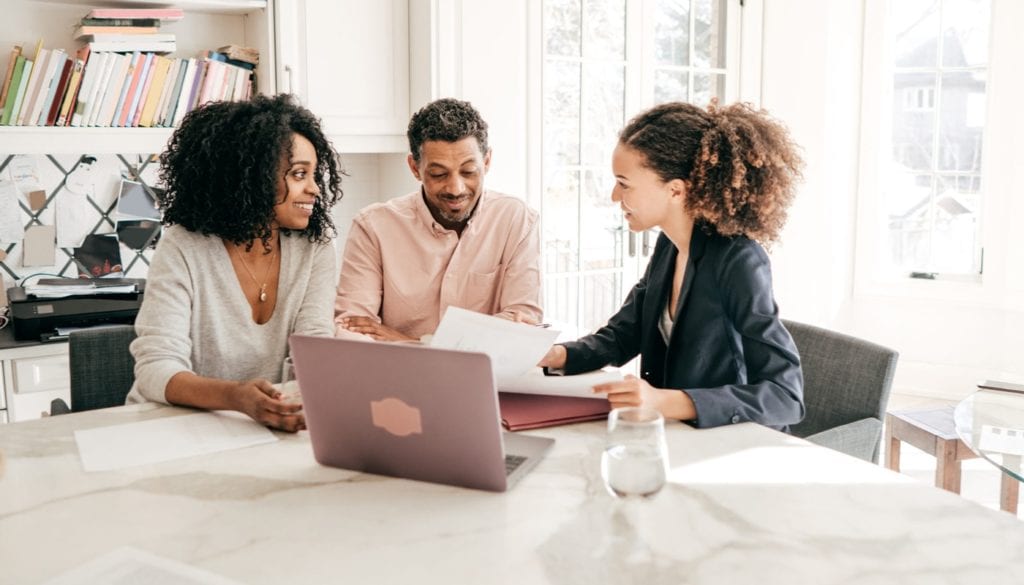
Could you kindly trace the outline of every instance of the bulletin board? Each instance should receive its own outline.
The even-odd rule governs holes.
[[[123,179],[135,181],[155,199],[158,162],[152,154],[54,155],[28,155],[0,154],[0,225],[0,274],[8,287],[31,275],[40,274],[75,277],[90,270],[81,260],[84,240],[88,236],[106,236],[117,241],[113,248],[119,251],[123,276],[145,279],[159,229],[150,240],[126,243],[117,237],[119,220],[124,235],[125,222],[131,220],[119,212],[119,196]],[[52,252],[45,247],[46,242],[53,244]],[[12,224],[19,221],[22,229]]]

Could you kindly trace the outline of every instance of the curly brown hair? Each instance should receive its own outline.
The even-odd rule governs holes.
[[[738,103],[720,107],[714,102],[705,110],[688,103],[672,102],[659,105],[636,116],[620,131],[619,142],[643,155],[647,166],[665,182],[680,178],[688,183],[686,209],[696,221],[702,221],[724,236],[743,235],[765,244],[777,241],[785,222],[803,166],[798,146],[792,141],[786,128],[763,110],[756,110],[748,104]]]
[[[343,195],[341,183],[344,172],[339,158],[316,117],[290,95],[265,96],[257,93],[249,102],[211,102],[188,113],[172,135],[167,148],[160,156],[160,177],[167,191],[160,198],[164,225],[178,224],[193,232],[217,236],[237,244],[250,244],[259,239],[267,252],[275,206],[278,202],[278,189],[285,179],[281,161],[290,158],[293,133],[302,135],[314,145],[317,157],[314,179],[320,190],[308,226],[297,233],[313,242],[328,242],[336,234],[330,211]],[[282,233],[289,234],[295,231],[282,229]]]

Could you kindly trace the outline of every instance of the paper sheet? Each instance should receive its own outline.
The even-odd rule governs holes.
[[[95,178],[93,174],[93,159],[81,161],[67,177],[64,188],[55,199],[56,211],[57,241],[59,247],[68,248],[80,247],[93,228],[92,222],[83,221],[83,218],[91,217],[94,211],[87,198],[95,194]]]
[[[545,328],[519,323],[454,307],[448,307],[429,345],[439,348],[485,353],[490,356],[499,387],[507,380],[512,380],[529,372],[542,359],[554,342],[560,332]]]
[[[278,440],[268,429],[249,419],[217,413],[205,412],[195,414],[75,431],[75,438],[85,471],[106,471],[235,449],[273,442]]]
[[[27,228],[24,235],[22,263],[23,267],[42,266],[54,266],[56,261],[56,228],[51,225],[32,225]]]
[[[624,378],[620,370],[601,370],[582,374],[566,376],[544,376],[542,368],[536,368],[520,377],[499,383],[498,390],[502,392],[549,395],[572,397],[607,399],[603,394],[595,395],[592,391],[592,387],[598,384],[620,381]]]
[[[83,565],[79,566],[45,582],[44,585],[93,585],[99,583],[110,585],[135,585],[141,583],[159,585],[240,585],[238,582],[178,561],[158,556],[142,550],[131,547],[120,547]]]
[[[24,237],[24,221],[18,203],[19,192],[14,182],[9,180],[0,179],[0,243],[20,243]]]

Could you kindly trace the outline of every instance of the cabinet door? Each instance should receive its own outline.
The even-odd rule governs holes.
[[[333,136],[399,137],[404,135],[409,115],[409,39],[408,0],[300,0],[278,4],[279,35],[278,40],[279,91],[295,93],[324,123],[326,131]]]

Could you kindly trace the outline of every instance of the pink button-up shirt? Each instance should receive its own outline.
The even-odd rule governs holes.
[[[453,230],[445,229],[433,219],[420,191],[368,206],[354,219],[344,253],[335,307],[335,321],[339,332],[341,318],[352,316],[378,317],[384,325],[416,338],[433,333],[448,305],[509,318],[524,317],[539,322],[542,317],[540,302],[540,239],[537,213],[517,198],[489,191],[483,194],[461,237]]]

